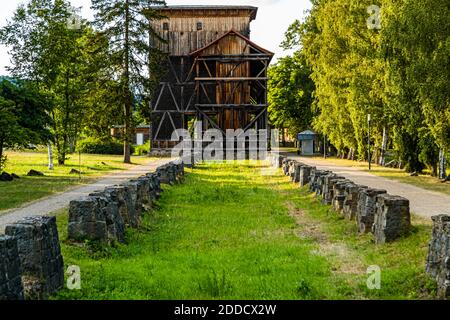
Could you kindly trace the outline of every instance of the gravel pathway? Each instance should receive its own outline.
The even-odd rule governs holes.
[[[410,200],[410,207],[412,212],[420,216],[427,218],[440,214],[450,214],[450,196],[437,192],[427,190],[411,185],[399,182],[385,178],[373,175],[356,167],[340,166],[331,163],[324,160],[316,161],[312,159],[289,154],[289,158],[296,159],[305,164],[315,166],[319,169],[332,171],[353,181],[358,184],[365,185],[374,188],[387,190],[388,194],[402,196]]]
[[[162,159],[143,165],[137,166],[125,171],[108,175],[90,184],[75,188],[65,192],[32,202],[20,208],[5,211],[0,213],[0,233],[2,233],[6,225],[21,219],[27,216],[38,215],[49,215],[54,212],[65,208],[69,205],[70,201],[89,194],[95,191],[104,189],[105,187],[119,184],[153,171],[159,166],[170,161],[170,159]]]

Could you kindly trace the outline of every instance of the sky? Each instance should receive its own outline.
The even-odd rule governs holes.
[[[289,25],[297,19],[303,19],[307,11],[311,6],[310,0],[166,0],[168,5],[249,5],[259,7],[258,15],[255,21],[252,22],[251,29],[251,39],[259,45],[275,53],[275,61],[279,58],[291,53],[283,51],[279,46]],[[0,27],[4,26],[8,20],[12,17],[15,10],[19,4],[28,2],[28,0],[3,0],[1,5],[0,18]],[[91,0],[71,0],[72,6],[81,8],[82,16],[90,21],[93,17],[93,13],[90,9],[91,4]],[[8,53],[8,48],[0,45],[0,75],[8,75],[5,67],[9,65],[10,61]]]

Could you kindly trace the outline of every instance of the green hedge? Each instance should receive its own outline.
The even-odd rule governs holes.
[[[79,142],[78,147],[79,151],[83,153],[92,154],[100,154],[119,155],[123,155],[123,142],[116,140],[103,140],[95,138],[87,138]],[[133,146],[131,152],[134,153]]]

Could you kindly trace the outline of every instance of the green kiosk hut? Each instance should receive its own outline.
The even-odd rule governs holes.
[[[317,134],[309,129],[298,134],[297,138],[299,142],[299,146],[301,149],[301,155],[314,155],[314,152],[317,138]]]

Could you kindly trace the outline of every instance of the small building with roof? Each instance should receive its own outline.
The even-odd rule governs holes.
[[[302,132],[297,135],[297,140],[299,141],[300,145],[301,155],[314,155],[316,149],[317,141],[317,135],[314,131],[308,130]]]

